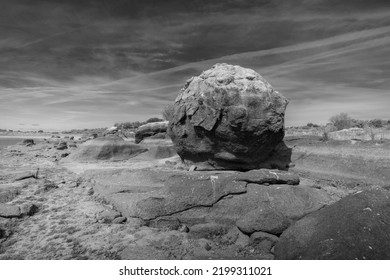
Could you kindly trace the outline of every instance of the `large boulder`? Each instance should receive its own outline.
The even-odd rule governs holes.
[[[359,192],[345,197],[335,203],[305,217],[283,232],[279,241],[275,247],[275,259],[386,259],[390,259],[390,192],[383,189],[376,189]]]
[[[288,103],[287,99],[278,92],[261,76],[253,70],[226,64],[217,64],[210,69],[204,72],[200,76],[189,79],[176,99],[173,107],[174,115],[169,124],[168,133],[175,145],[178,153],[182,159],[191,162],[205,162],[216,168],[241,169],[252,169],[259,168],[268,157],[272,151],[282,140],[284,136],[284,116],[286,107]]]
[[[67,160],[82,162],[98,161],[101,160],[116,161],[127,160],[140,154],[147,151],[148,149],[142,146],[132,143],[125,141],[121,138],[115,135],[111,135],[104,137],[100,137],[86,142],[79,146],[80,147],[69,156],[68,155]]]
[[[148,123],[139,127],[135,133],[135,143],[137,144],[141,142],[144,138],[159,134],[160,133],[166,133],[168,126],[168,122],[166,121],[162,121],[164,122],[156,122]]]

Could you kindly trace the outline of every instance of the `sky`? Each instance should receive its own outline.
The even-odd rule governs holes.
[[[303,125],[309,122],[325,124],[333,114],[345,112],[358,119],[389,118],[390,92],[390,47],[390,1],[382,0],[255,0],[60,0],[0,0],[0,128],[22,130],[65,130],[75,128],[111,127],[115,122],[142,121],[152,117],[161,117],[162,109],[174,100],[187,79],[208,69],[216,63],[224,62],[253,69],[259,73],[290,101],[286,113],[285,126]]]

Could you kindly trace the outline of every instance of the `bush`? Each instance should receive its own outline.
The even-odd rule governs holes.
[[[163,118],[167,121],[171,121],[173,119],[174,113],[174,104],[170,104],[168,105],[163,109],[162,114]]]
[[[380,128],[384,125],[382,125],[382,120],[378,119],[372,119],[374,120],[370,120],[369,123],[369,124],[371,127]]]
[[[319,126],[319,125],[311,123],[309,123],[305,126],[309,127],[318,128]]]
[[[340,113],[340,114],[332,116],[329,120],[337,129],[338,130],[346,129],[350,128],[354,126],[354,122],[352,118],[346,113]]]
[[[154,118],[150,118],[145,122],[147,123],[160,122],[165,120],[159,118],[153,117]]]

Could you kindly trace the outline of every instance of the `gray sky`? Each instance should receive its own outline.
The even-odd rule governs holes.
[[[190,77],[198,74],[220,61],[255,69],[290,100],[286,116],[286,126],[310,123],[326,123],[331,115],[344,111],[360,119],[379,118],[389,119],[390,91],[389,71],[390,65],[390,12],[389,1],[283,0],[213,0],[164,0],[114,0],[0,0],[0,128],[17,129],[59,129],[105,127],[124,121],[143,120],[155,116],[160,117],[163,106],[174,100],[183,84]]]

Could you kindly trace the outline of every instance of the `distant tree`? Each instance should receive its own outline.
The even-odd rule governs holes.
[[[340,114],[332,116],[329,120],[337,129],[338,130],[346,129],[350,128],[354,126],[353,119],[346,113],[340,113]]]
[[[319,125],[311,123],[309,123],[305,126],[310,127],[316,128],[320,126]]]
[[[372,119],[374,120],[370,120],[369,123],[369,124],[371,127],[380,128],[383,126],[382,121],[381,119]]]
[[[160,122],[165,120],[158,118],[154,117],[152,118],[148,118],[150,119],[146,120],[146,123]]]
[[[163,118],[167,121],[171,121],[173,119],[174,113],[174,104],[170,104],[168,105],[163,109],[162,114]]]
[[[354,119],[352,119],[352,125],[353,127],[364,128],[366,124],[366,121]]]

